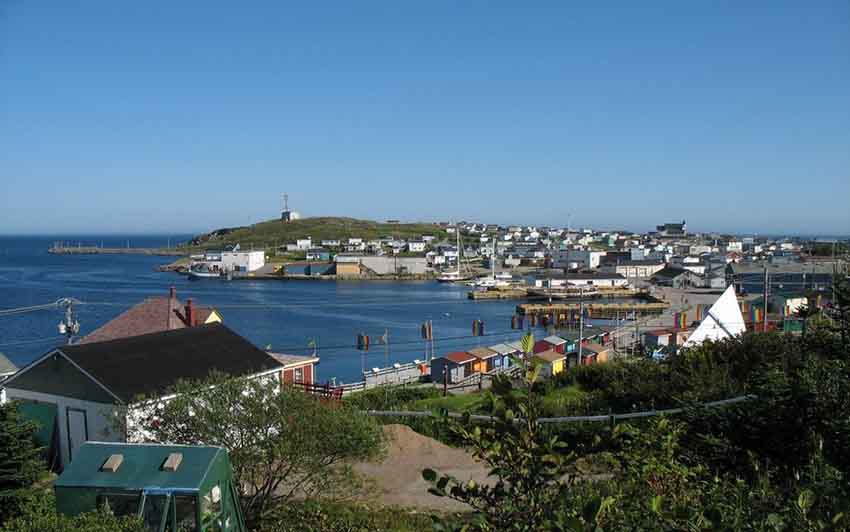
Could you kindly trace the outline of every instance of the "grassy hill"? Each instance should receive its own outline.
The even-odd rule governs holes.
[[[375,239],[385,237],[393,237],[401,239],[419,238],[423,235],[435,235],[439,240],[448,236],[442,228],[430,223],[406,223],[392,224],[341,217],[315,217],[286,222],[279,220],[271,220],[244,227],[220,229],[197,237],[188,245],[208,249],[239,243],[243,249],[248,249],[252,246],[256,249],[261,248],[272,249],[288,243],[294,243],[296,239],[310,236],[315,244],[319,245],[322,240],[331,239],[346,240],[351,237],[359,237],[365,239]]]

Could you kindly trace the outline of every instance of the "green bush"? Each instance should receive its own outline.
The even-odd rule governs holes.
[[[55,509],[55,501],[51,492],[43,491],[32,492],[21,509],[21,514],[5,522],[0,528],[0,532],[147,532],[139,519],[128,517],[117,518],[110,513],[102,510],[83,514],[73,517],[58,514]]]
[[[354,504],[319,502],[290,503],[286,505],[268,519],[259,527],[258,532],[418,532],[431,529],[431,520],[427,515],[397,508],[375,507]]]
[[[345,398],[345,402],[359,410],[400,410],[415,401],[441,397],[441,391],[431,386],[383,386],[355,393]]]

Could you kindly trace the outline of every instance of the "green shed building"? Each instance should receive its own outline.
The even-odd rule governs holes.
[[[244,532],[245,528],[227,451],[221,447],[88,442],[81,446],[73,462],[67,466],[54,484],[57,510],[63,514],[74,515],[106,506],[116,515],[137,515],[142,518],[146,528],[153,532]]]

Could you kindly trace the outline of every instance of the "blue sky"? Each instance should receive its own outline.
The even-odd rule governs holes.
[[[0,233],[103,232],[192,232],[277,217],[282,191],[303,214],[415,220],[475,219],[505,223],[567,224],[646,229],[659,222],[686,219],[692,229],[746,232],[850,233],[850,2],[818,1],[497,2],[493,1],[359,2],[55,1],[0,0]]]

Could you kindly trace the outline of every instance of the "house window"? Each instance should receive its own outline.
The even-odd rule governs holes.
[[[294,382],[299,383],[303,383],[304,381],[304,375],[303,368],[299,367],[294,369]]]

